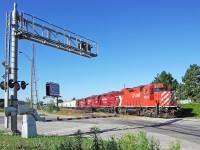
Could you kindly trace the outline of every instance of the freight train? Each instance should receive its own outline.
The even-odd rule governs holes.
[[[59,103],[59,107],[67,108],[82,109],[89,109],[93,111],[99,112],[100,111],[113,113],[126,114],[134,114],[134,113],[140,116],[157,117],[169,118],[170,117],[179,117],[181,114],[180,108],[177,103],[174,93],[174,91],[170,91],[169,85],[158,83],[154,84],[151,84],[143,85],[131,88],[125,88],[119,91],[113,91],[106,93],[98,95],[95,95],[84,98],[77,100],[69,101],[61,103]]]

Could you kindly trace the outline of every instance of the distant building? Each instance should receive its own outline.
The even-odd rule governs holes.
[[[180,100],[180,104],[186,104],[191,103],[191,100],[189,99],[185,100]]]

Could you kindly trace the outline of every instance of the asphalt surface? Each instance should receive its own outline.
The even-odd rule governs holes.
[[[51,135],[66,136],[70,136],[74,134],[79,128],[83,132],[85,137],[90,137],[89,132],[90,128],[95,126],[100,129],[100,135],[104,140],[108,140],[112,136],[119,138],[123,133],[127,132],[131,132],[136,133],[141,130],[144,130],[147,134],[147,136],[152,136],[156,139],[160,140],[160,144],[163,149],[167,147],[172,142],[177,140],[175,139],[181,139],[181,149],[186,150],[200,150],[200,119],[184,119],[180,118],[176,119],[170,119],[154,118],[142,117],[122,118],[114,117],[112,118],[101,118],[95,119],[79,120],[75,120],[63,122],[37,122],[37,130],[38,134]],[[0,130],[4,130],[3,114],[0,114]],[[18,118],[18,129],[21,130],[21,126],[22,118],[20,115]],[[45,118],[56,118],[58,115],[50,115]],[[67,116],[58,116],[61,118],[65,118]]]

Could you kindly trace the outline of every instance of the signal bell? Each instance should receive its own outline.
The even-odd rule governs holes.
[[[17,82],[15,85],[17,89],[18,92],[20,89],[20,84]]]

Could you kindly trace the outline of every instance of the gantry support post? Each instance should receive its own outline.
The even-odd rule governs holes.
[[[12,12],[12,20],[11,39],[11,80],[12,78],[14,82],[16,82],[18,78],[18,36],[17,38],[16,33],[18,29],[18,18],[17,5],[18,4],[14,3],[14,10]],[[17,109],[18,107],[17,90],[17,84],[16,83],[15,85],[11,92],[11,106]],[[17,128],[17,114],[15,115],[16,114],[12,115],[11,116],[11,130],[14,134],[15,133],[18,131]]]

